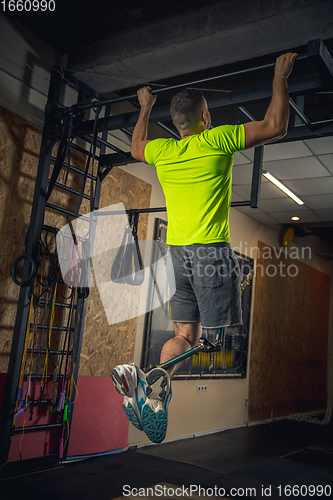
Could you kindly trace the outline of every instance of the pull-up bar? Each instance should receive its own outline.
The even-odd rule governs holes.
[[[138,214],[151,213],[165,212],[167,211],[166,207],[156,207],[152,208],[130,209],[124,210],[108,211],[104,211],[100,209],[91,213],[93,217],[116,215],[121,215],[125,214],[131,216]],[[238,207],[251,206],[251,201],[239,201],[237,202],[232,202],[230,207]],[[73,213],[65,210],[67,209],[62,209],[63,213],[67,213],[69,215],[73,215]],[[89,218],[84,216],[80,216],[81,219],[89,221]]]
[[[275,67],[276,62],[271,62],[273,63],[269,63],[248,68],[241,70],[234,71],[210,77],[206,77],[188,82],[167,86],[157,89],[152,90],[152,94],[156,95],[187,87],[218,80],[229,77],[242,75],[256,71]],[[137,94],[132,94],[125,96],[123,96],[100,102],[101,106],[112,104],[133,100],[137,98]],[[96,102],[95,102],[79,106],[78,109],[80,111],[86,110],[95,106],[96,106]],[[308,54],[298,55],[297,59],[298,61],[306,59],[309,57]]]
[[[300,78],[295,78],[288,82],[289,92],[290,95],[302,95],[319,91],[333,86],[333,59],[322,40],[318,39],[308,42],[307,54],[299,55],[296,61],[305,60],[309,60],[317,71],[317,74],[313,74]],[[233,92],[224,93],[208,97],[207,102],[210,109],[217,108],[221,108],[226,106],[237,107],[242,113],[243,106],[249,103],[254,103],[269,99],[272,94],[272,85],[268,84],[260,87],[253,87]],[[98,121],[98,128],[99,132],[109,130],[119,129],[135,125],[139,115],[139,111],[134,111],[128,113],[113,115],[107,118],[100,118]],[[224,74],[162,88],[151,91],[156,94],[182,88],[192,86],[198,83],[221,79],[230,76],[241,75],[261,69],[266,69],[275,66],[275,62]],[[164,106],[153,107],[150,117],[150,122],[154,123],[170,119],[170,113],[169,106]],[[136,94],[126,96],[99,102],[100,105],[114,103],[137,98]],[[94,123],[90,120],[83,124],[78,134],[92,132]],[[292,106],[299,117],[302,111],[293,102]],[[304,116],[301,116],[302,122],[311,127],[310,121]],[[89,107],[96,106],[96,102],[85,105]]]

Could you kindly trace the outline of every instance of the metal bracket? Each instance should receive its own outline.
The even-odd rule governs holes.
[[[103,171],[103,167],[100,165],[99,167],[100,171],[99,176],[100,174],[100,181],[102,182],[111,171],[113,167],[113,165],[111,165],[107,166]]]
[[[99,160],[100,165],[106,166],[110,166],[125,165],[130,163],[134,163],[138,162],[137,160],[132,157],[130,152],[125,152],[123,153],[115,153],[100,155],[100,162]]]
[[[222,334],[220,337],[214,340],[216,341],[210,342],[204,337],[200,337],[198,341],[197,352],[204,352],[209,353],[213,352],[220,351],[222,347]]]
[[[255,148],[253,166],[253,171],[252,184],[251,193],[250,208],[259,208],[260,193],[261,185],[261,180],[263,160],[264,146],[259,146]]]

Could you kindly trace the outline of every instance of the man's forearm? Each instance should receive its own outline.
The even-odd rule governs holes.
[[[275,128],[280,131],[283,135],[287,133],[288,124],[289,120],[289,98],[287,80],[286,76],[275,75],[272,86],[272,97],[271,102],[265,116],[265,120],[266,120]]]
[[[245,130],[245,149],[247,149],[272,142],[276,141],[286,135],[289,121],[289,97],[288,92],[287,79],[292,70],[297,54],[298,53],[286,53],[277,58],[272,87],[272,98],[264,119],[257,122],[249,122],[244,124]]]
[[[146,146],[149,141],[147,140],[148,130],[148,126],[151,110],[155,102],[157,97],[151,94],[151,87],[142,87],[137,93],[140,106],[141,106],[138,120],[133,132],[132,138],[131,153],[132,157],[139,161],[146,162],[144,151]]]
[[[149,119],[152,107],[150,106],[141,107],[139,117],[134,129],[132,137],[132,142],[131,151],[135,153],[136,148],[138,144],[142,141],[147,140],[148,134],[148,127]]]

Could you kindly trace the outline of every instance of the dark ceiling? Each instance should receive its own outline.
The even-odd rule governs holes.
[[[121,33],[156,22],[191,12],[203,7],[202,0],[183,1],[179,0],[128,0],[124,1],[106,0],[95,0],[89,3],[70,1],[60,4],[59,0],[55,0],[56,8],[54,12],[32,12],[28,13],[18,12],[6,13],[7,18],[16,21],[46,43],[60,54],[64,54]],[[226,2],[232,3],[229,0],[205,0],[204,5],[206,7],[219,3]]]
[[[96,0],[88,8],[79,8],[78,2],[67,2],[66,7],[56,2],[56,8],[54,12],[44,12],[24,13],[16,12],[5,14],[13,22],[17,22],[34,34],[38,38],[46,43],[60,54],[65,54],[127,31],[129,37],[132,29],[145,26],[157,21],[192,12],[202,8],[202,0],[194,0],[190,2],[179,0],[161,0],[157,2],[152,0],[130,0],[124,1]],[[171,85],[175,84],[239,70],[244,68],[273,62],[280,53],[275,53],[243,61],[241,55],[238,63],[210,68],[176,77],[155,81],[155,89],[163,85]],[[253,86],[264,85],[271,82],[273,70],[270,69],[247,74],[246,79],[230,78],[200,85],[206,98],[220,92],[234,91]],[[311,121],[325,120],[332,117],[330,111],[333,107],[333,94],[326,93],[306,96],[305,113]],[[224,109],[222,118],[219,111],[213,111],[213,122],[220,123],[226,122],[233,123],[244,121],[244,116],[237,110],[228,111]],[[317,73],[309,61],[303,61],[296,64],[291,77],[294,78],[311,74]],[[247,109],[256,119],[262,119],[267,108],[267,103],[249,105]],[[223,2],[232,4],[231,0],[205,0],[204,5],[206,7]],[[306,46],[289,47],[289,50],[304,54],[308,51]],[[169,103],[170,95],[160,94],[159,99],[159,104]],[[136,93],[137,86],[120,92],[120,96]],[[325,40],[325,45],[333,55],[333,39]],[[291,115],[293,121],[294,116],[293,111]]]
[[[213,96],[219,93],[232,92],[258,86],[270,84],[272,82],[273,68],[269,68],[248,73],[243,79],[238,76],[219,79],[211,82],[205,82],[195,85],[195,88],[200,89],[205,97]],[[274,53],[268,55],[227,65],[207,69],[171,78],[160,80],[150,83],[153,89],[180,84],[218,75],[223,75],[245,69],[272,63],[281,53]],[[332,119],[333,109],[333,94],[329,92],[318,94],[310,94],[305,97],[304,111],[311,122]],[[213,123],[244,123],[244,115],[236,108],[211,109]],[[303,60],[296,63],[289,80],[318,73],[309,60]],[[262,120],[267,109],[267,102],[246,105],[246,110],[257,120]],[[159,105],[170,104],[170,93],[157,95]],[[130,95],[136,93],[137,85],[116,93],[121,96]],[[307,46],[298,46],[290,49],[302,55],[307,53]],[[325,45],[333,55],[333,39],[325,40]],[[296,115],[291,108],[291,123]]]

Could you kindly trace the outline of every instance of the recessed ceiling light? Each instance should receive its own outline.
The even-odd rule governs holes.
[[[291,220],[296,221],[300,220],[300,218],[296,216],[295,216],[291,218]]]
[[[297,203],[301,206],[305,203],[293,193],[285,186],[272,175],[268,172],[267,171],[263,171],[263,175],[280,189]]]

